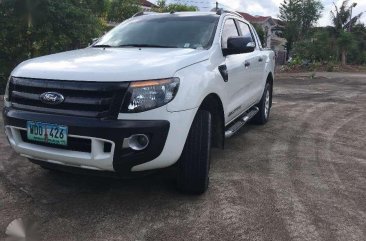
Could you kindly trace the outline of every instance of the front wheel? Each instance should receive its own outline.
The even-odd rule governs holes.
[[[193,122],[188,136],[178,165],[177,186],[180,191],[193,194],[202,194],[207,190],[209,182],[210,155],[211,143],[211,115],[209,111],[199,110],[197,113]]]
[[[266,123],[268,121],[272,104],[272,87],[270,83],[266,83],[266,85],[261,99],[258,105],[257,106],[259,109],[259,111],[253,119],[254,123],[262,125]]]

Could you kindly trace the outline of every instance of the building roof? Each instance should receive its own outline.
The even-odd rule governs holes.
[[[238,12],[239,14],[243,16],[243,18],[252,23],[261,23],[266,21],[272,17],[268,16],[254,16],[247,13],[242,12]]]
[[[242,12],[238,12],[239,14],[243,16],[243,18],[252,23],[259,23],[259,24],[263,23],[267,21],[269,21],[271,25],[275,25],[280,26],[280,27],[284,25],[283,21],[279,20],[280,19],[273,18],[270,16],[254,16],[247,13]]]
[[[151,7],[149,8],[154,7],[158,7],[156,5],[146,0],[139,0],[140,4],[141,5],[145,7]]]

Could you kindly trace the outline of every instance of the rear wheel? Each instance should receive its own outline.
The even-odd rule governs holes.
[[[263,94],[261,100],[257,106],[259,109],[259,111],[253,119],[254,123],[263,125],[264,124],[268,121],[272,104],[272,87],[270,83],[266,83],[265,89]]]
[[[193,194],[202,194],[207,190],[209,182],[210,155],[211,143],[211,115],[209,111],[199,110],[197,113],[193,122],[188,136],[178,165],[177,186],[180,191]]]

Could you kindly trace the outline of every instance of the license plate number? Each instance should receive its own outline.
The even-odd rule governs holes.
[[[42,123],[38,122],[28,121],[27,124],[27,136],[28,140],[53,144],[66,146],[67,144],[68,127],[54,124]]]

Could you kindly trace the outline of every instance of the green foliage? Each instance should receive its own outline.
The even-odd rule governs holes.
[[[361,33],[361,37],[356,34],[352,33],[353,28],[357,22],[361,17],[363,13],[361,13],[353,17],[352,14],[352,8],[357,6],[353,4],[349,6],[349,0],[344,0],[339,8],[335,3],[334,5],[334,9],[331,13],[332,21],[334,25],[333,29],[334,31],[334,38],[336,39],[338,46],[338,50],[341,54],[341,59],[342,65],[347,64],[347,58],[350,51],[353,55],[359,56],[363,56],[365,49],[363,46],[359,46],[358,50],[361,50],[361,54],[357,54],[357,51],[355,45],[357,45],[358,40],[364,41],[364,33]],[[358,62],[363,62],[363,57],[357,57],[352,59],[358,59]],[[362,31],[362,26],[360,30]]]
[[[296,57],[302,60],[307,60],[311,62],[319,62],[327,64],[338,62],[343,51],[346,55],[349,64],[366,64],[366,28],[364,24],[359,24],[354,27],[352,32],[342,31],[335,35],[333,27],[315,28],[308,38],[297,42],[294,47],[293,52]],[[329,66],[329,69],[333,69],[333,66]]]
[[[362,64],[366,64],[366,26],[363,24],[358,24],[354,26],[353,26],[352,30],[353,38],[353,44],[349,50],[347,56],[349,64],[350,63]]]
[[[164,0],[159,0],[157,3],[158,8],[153,8],[152,10],[156,12],[176,12],[193,11],[197,11],[198,9],[194,6],[190,6],[182,4],[166,4],[166,1]]]
[[[18,64],[23,61],[30,58],[68,50],[86,47],[90,43],[91,39],[100,36],[106,29],[106,21],[113,21],[120,22],[131,16],[140,10],[138,4],[138,0],[64,0],[60,1],[52,0],[0,0],[0,94],[3,93],[6,80],[9,75],[11,70]]]
[[[112,22],[121,22],[131,17],[136,13],[142,10],[140,8],[138,5],[137,0],[111,0],[109,9],[108,14],[108,20]]]
[[[312,62],[316,61],[320,62],[324,62],[335,61],[336,57],[334,50],[335,44],[331,37],[330,31],[326,28],[319,28],[314,30],[310,35],[309,33],[309,38],[299,41],[295,44],[294,49],[294,54],[301,59],[308,60]]]
[[[348,5],[348,1],[344,1],[339,8],[335,4],[335,10],[331,12],[333,25],[335,26],[322,28],[313,28],[305,35],[298,37],[302,34],[295,32],[297,31],[291,33],[294,35],[298,34],[297,39],[293,44],[293,55],[302,62],[305,60],[312,63],[320,62],[327,66],[327,71],[334,71],[334,63],[342,61],[342,64],[350,63],[355,64],[366,64],[366,27],[362,24],[355,24],[361,15],[360,13],[351,19],[351,9]]]
[[[287,41],[287,47],[288,51],[291,51],[294,43],[303,38],[307,36],[316,22],[317,22],[321,15],[322,9],[323,11],[323,6],[320,1],[316,0],[285,0],[280,6],[280,18],[285,24],[283,33]]]
[[[350,32],[344,31],[340,31],[337,40],[338,47],[339,45],[341,49],[349,49],[353,47],[355,43],[353,34]]]
[[[321,16],[321,12],[322,12],[324,8],[321,2],[316,0],[304,0],[302,1],[301,14],[301,29],[300,36],[302,37],[306,37],[311,30],[314,25],[318,21]]]
[[[285,24],[283,31],[285,37],[287,41],[287,47],[288,51],[291,51],[294,42],[298,40],[299,38],[300,32],[299,25],[300,27],[301,17],[301,8],[297,0],[291,0],[287,1],[285,0],[280,6],[280,18]]]

